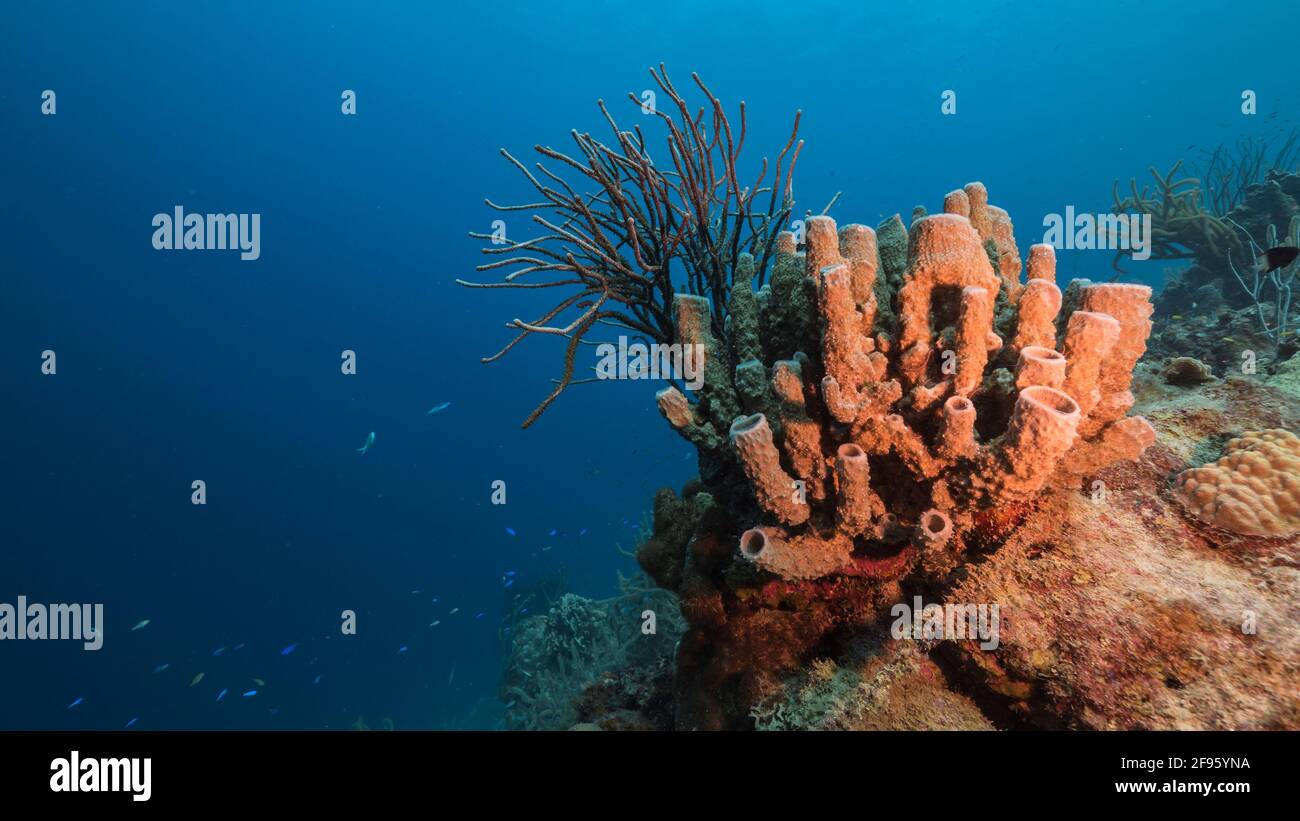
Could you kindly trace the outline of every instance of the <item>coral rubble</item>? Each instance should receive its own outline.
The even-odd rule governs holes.
[[[941,580],[973,550],[986,550],[1006,538],[1051,483],[1072,484],[1113,462],[1137,458],[1155,437],[1141,417],[1130,417],[1132,373],[1152,328],[1149,287],[1075,280],[1064,294],[1056,283],[1051,246],[1032,247],[1026,283],[1006,212],[990,204],[983,184],[973,183],[945,197],[945,213],[918,217],[907,230],[897,216],[873,229],[816,216],[807,219],[803,246],[788,232],[778,237],[770,282],[754,293],[748,277],[735,278],[728,328],[759,328],[761,333],[714,336],[707,322],[685,319],[708,314],[700,296],[676,296],[678,341],[706,350],[705,384],[694,404],[675,386],[659,392],[658,406],[671,425],[700,451],[701,477],[678,497],[666,489],[656,498],[654,535],[638,551],[639,562],[657,582],[678,592],[690,627],[678,653],[678,726],[740,727],[756,704],[836,629],[873,623],[908,575]]]

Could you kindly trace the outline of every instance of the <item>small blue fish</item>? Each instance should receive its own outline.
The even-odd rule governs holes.
[[[242,694],[242,697],[247,698],[256,696],[258,692],[255,688],[247,691]]]
[[[516,531],[510,527],[505,527],[505,531],[509,536],[513,537],[517,536]]]
[[[475,618],[476,620],[481,619],[484,617],[485,613],[481,612],[479,612],[475,614]]]
[[[313,685],[317,685],[320,683],[321,679],[321,675],[317,674],[313,680]]]
[[[508,570],[503,574],[508,577],[512,577],[516,575],[516,571],[512,570]]]
[[[222,655],[226,649],[225,646],[221,646],[213,651],[211,655],[214,657],[218,657]]]
[[[233,649],[234,651],[238,651],[246,646],[244,643],[240,643],[236,645],[235,645]]]
[[[551,529],[551,530],[548,535],[552,537],[556,536],[558,534],[558,530],[556,529]]]
[[[365,455],[373,444],[375,440],[375,432],[371,431],[369,434],[366,441],[362,447],[357,449],[358,453]]]
[[[158,674],[166,671],[170,667],[169,663],[164,663],[154,668],[152,672],[155,674]]]
[[[426,416],[438,413],[450,407],[451,403],[450,401],[445,401],[437,404],[426,413]]]
[[[222,689],[218,694],[215,700],[216,702],[220,702],[227,695],[228,691],[227,689]]]
[[[133,717],[125,725],[124,729],[128,729],[138,722],[138,717]]]
[[[587,529],[584,528],[580,530],[579,536],[584,536],[588,533]]]
[[[83,697],[78,697],[65,708],[66,710],[70,710],[78,706],[83,703],[84,699]]]
[[[513,579],[507,579],[504,584],[504,588],[508,589],[509,588],[513,585],[514,581]]]
[[[293,653],[298,647],[298,643],[292,643],[281,650],[281,656],[287,656]]]
[[[279,708],[270,708],[269,715],[273,717],[277,716],[281,713]]]
[[[402,645],[404,646],[399,647],[398,654],[400,654],[404,653],[408,651],[408,647],[406,645]]]

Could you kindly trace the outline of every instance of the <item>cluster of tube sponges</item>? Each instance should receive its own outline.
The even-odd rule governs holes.
[[[975,182],[946,196],[943,215],[916,214],[909,231],[897,216],[877,227],[837,225],[829,216],[808,217],[802,249],[791,233],[780,234],[770,282],[755,293],[748,277],[737,275],[729,306],[730,351],[710,331],[708,301],[681,294],[674,300],[680,342],[701,345],[706,352],[705,381],[694,403],[673,386],[658,393],[659,408],[672,425],[702,451],[702,464],[735,457],[751,488],[759,519],[740,538],[740,557],[789,580],[855,572],[854,551],[866,542],[910,539],[922,551],[959,550],[960,536],[980,510],[1033,499],[1062,470],[1082,475],[1115,461],[1134,458],[1155,439],[1153,429],[1142,418],[1125,416],[1133,404],[1130,379],[1152,325],[1149,287],[1075,280],[1064,295],[1055,280],[1055,256],[1051,245],[1033,245],[1021,283],[1022,264],[1006,212],[989,204],[984,185]],[[873,461],[887,466],[888,475],[873,476]],[[1072,308],[1058,329],[1063,303]]]

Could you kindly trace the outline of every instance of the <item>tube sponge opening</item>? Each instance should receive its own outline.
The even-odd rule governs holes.
[[[740,551],[743,557],[750,560],[756,560],[767,546],[768,538],[763,528],[754,528],[744,532],[741,537],[740,544]]]
[[[1066,377],[1067,361],[1062,354],[1050,348],[1030,345],[1020,350],[1016,374],[1016,387],[1022,389],[1033,386],[1044,386],[1057,389],[1062,389]]]
[[[953,525],[949,516],[940,510],[932,508],[923,513],[918,522],[916,533],[918,540],[927,548],[936,548],[944,546],[951,538],[953,534]]]

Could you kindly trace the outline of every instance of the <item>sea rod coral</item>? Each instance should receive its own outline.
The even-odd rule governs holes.
[[[809,217],[802,249],[791,232],[779,235],[771,282],[754,293],[748,277],[733,283],[731,327],[756,327],[757,337],[735,336],[730,345],[710,334],[704,298],[680,293],[674,300],[680,342],[702,345],[711,362],[697,403],[673,385],[658,392],[662,415],[700,451],[701,479],[688,485],[681,496],[662,489],[655,501],[655,533],[639,550],[640,564],[660,583],[678,592],[690,628],[678,654],[678,724],[685,727],[725,727],[741,717],[838,627],[871,625],[884,603],[898,600],[897,581],[911,574],[942,579],[972,550],[992,548],[1011,531],[1050,482],[1073,482],[1116,461],[1136,458],[1155,438],[1144,419],[1129,416],[1131,371],[1145,349],[1152,309],[1146,286],[1074,281],[1064,295],[1055,281],[1054,250],[1045,244],[1032,247],[1024,283],[1007,213],[989,204],[984,185],[973,183],[946,196],[942,215],[919,215],[907,230],[897,215],[879,226],[837,225],[828,217]]]
[[[557,336],[567,340],[562,375],[522,425],[528,428],[570,385],[589,380],[575,379],[576,354],[590,332],[611,326],[652,342],[671,343],[678,330],[672,302],[677,291],[700,297],[707,308],[700,320],[712,325],[715,333],[727,337],[727,297],[737,277],[762,279],[775,252],[774,238],[791,216],[793,171],[804,142],[797,140],[800,115],[796,112],[790,137],[771,168],[765,156],[753,183],[742,183],[737,164],[747,136],[746,107],[739,103],[739,125],[734,131],[721,102],[695,73],[690,76],[709,102],[694,114],[661,65],[650,75],[670,104],[666,113],[629,93],[629,97],[643,112],[654,114],[665,130],[666,150],[655,159],[649,140],[639,125],[630,130],[620,128],[601,100],[597,103],[614,136],[609,146],[587,133],[570,132],[578,153],[572,156],[539,144],[534,150],[560,170],[555,172],[539,161],[533,171],[503,148],[501,154],[523,174],[541,200],[506,206],[487,200],[488,207],[504,214],[526,213],[543,233],[520,241],[505,235],[471,233],[494,243],[482,253],[502,257],[479,266],[478,271],[509,270],[502,283],[457,282],[465,287],[499,289],[563,289],[564,297],[533,321],[515,319],[506,326],[519,332],[497,353],[481,360],[487,364],[499,359],[529,336]]]

